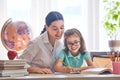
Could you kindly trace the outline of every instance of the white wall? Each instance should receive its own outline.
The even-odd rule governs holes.
[[[100,34],[99,29],[99,0],[86,0],[88,3],[87,2],[88,8],[87,14],[88,20],[87,22],[89,22],[83,25],[88,25],[87,27],[86,34],[87,32],[86,40],[87,48],[89,51],[94,50],[100,50],[99,46],[100,44],[99,37],[100,39],[99,34],[100,36],[99,32]],[[32,0],[32,5],[31,9],[29,22],[31,26],[34,37],[33,35],[33,39],[34,38],[39,35],[41,31],[43,28],[45,21],[45,17],[49,11],[53,10],[57,10],[55,6],[53,4],[56,2],[53,0]],[[7,19],[7,14],[6,3],[5,5],[6,0],[0,0],[0,29],[2,28],[3,24]],[[3,46],[0,40],[0,59],[6,59],[7,57],[6,55],[7,51]],[[56,6],[58,5],[56,4],[55,4]],[[66,20],[65,22],[67,22]],[[83,17],[84,19],[84,16]]]
[[[45,17],[50,10],[51,12],[51,4],[52,6],[51,2],[52,4],[51,0],[31,0],[32,2],[31,11],[29,12],[30,16],[28,24],[29,23],[30,24],[32,31],[33,38],[34,38],[39,35],[40,35],[41,30],[42,30],[45,23]],[[9,19],[8,15],[7,14],[7,2],[6,4],[7,0],[0,0],[0,33],[1,35],[1,30],[3,25],[7,19]],[[0,59],[8,59],[7,56],[7,51],[4,47],[0,39]],[[1,40],[1,36],[0,38]]]
[[[0,36],[1,34],[1,30],[4,23],[7,19],[6,15],[7,13],[6,9],[7,11],[6,6],[6,0],[0,0]],[[1,36],[0,39],[0,59],[7,59],[6,52],[7,54],[7,51],[4,47],[1,41]]]
[[[88,33],[88,38],[89,42],[88,40],[89,50],[99,50],[99,32],[100,34],[99,29],[99,2],[101,1],[97,0],[88,0],[88,31],[89,35]]]

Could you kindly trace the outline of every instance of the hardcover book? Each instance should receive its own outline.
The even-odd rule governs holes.
[[[10,66],[14,65],[19,66],[21,65],[22,66],[26,64],[26,61],[23,59],[17,59],[15,60],[0,60],[0,66],[3,65],[10,65],[8,66],[12,65]]]
[[[17,65],[18,66],[14,65],[16,66],[12,65],[14,66],[10,65],[12,66],[6,65],[8,66],[4,65],[0,65],[0,70],[10,70],[19,69],[23,69],[25,67],[23,66],[19,66]]]
[[[14,70],[0,70],[0,76],[23,76],[28,75],[27,69],[18,69]]]
[[[15,60],[0,60],[0,76],[23,76],[28,75],[27,69],[25,67],[26,61],[22,59],[17,59]]]

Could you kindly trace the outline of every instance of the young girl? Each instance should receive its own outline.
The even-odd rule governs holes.
[[[64,43],[65,49],[61,50],[61,51],[54,67],[54,70],[57,72],[64,72],[68,73],[73,72],[79,72],[86,69],[94,67],[94,66],[90,57],[90,55],[86,50],[86,48],[84,40],[81,33],[80,32],[80,31],[74,28],[72,29],[67,30],[64,34]],[[82,67],[83,64],[85,60],[88,66],[86,66]]]

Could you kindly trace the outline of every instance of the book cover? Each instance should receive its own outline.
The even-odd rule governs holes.
[[[16,65],[18,66],[14,65],[9,65],[11,66],[7,65],[8,66],[4,65],[0,65],[0,70],[9,70],[20,69],[24,69],[24,66],[20,66]]]
[[[0,60],[0,66],[5,65],[21,65],[21,66],[26,64],[26,61],[23,59],[17,59],[15,60]]]
[[[27,69],[17,69],[13,70],[0,70],[0,73],[23,73],[27,71]]]
[[[16,76],[14,77],[18,76],[16,77],[21,76],[26,76],[30,74],[27,72],[23,72],[25,73],[0,73],[0,77],[13,77]]]
[[[20,76],[24,75],[22,76],[27,75],[28,75],[27,69],[17,69],[15,70],[0,70],[0,76],[17,76],[22,75]]]
[[[0,77],[18,77],[25,76],[29,75],[27,71],[26,73],[17,73],[13,74],[15,73],[11,74],[0,74]]]

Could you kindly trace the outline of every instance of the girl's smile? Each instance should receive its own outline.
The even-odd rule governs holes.
[[[67,44],[69,49],[73,56],[77,55],[80,48],[80,40],[78,36],[74,34],[74,35],[69,36],[67,39]]]

